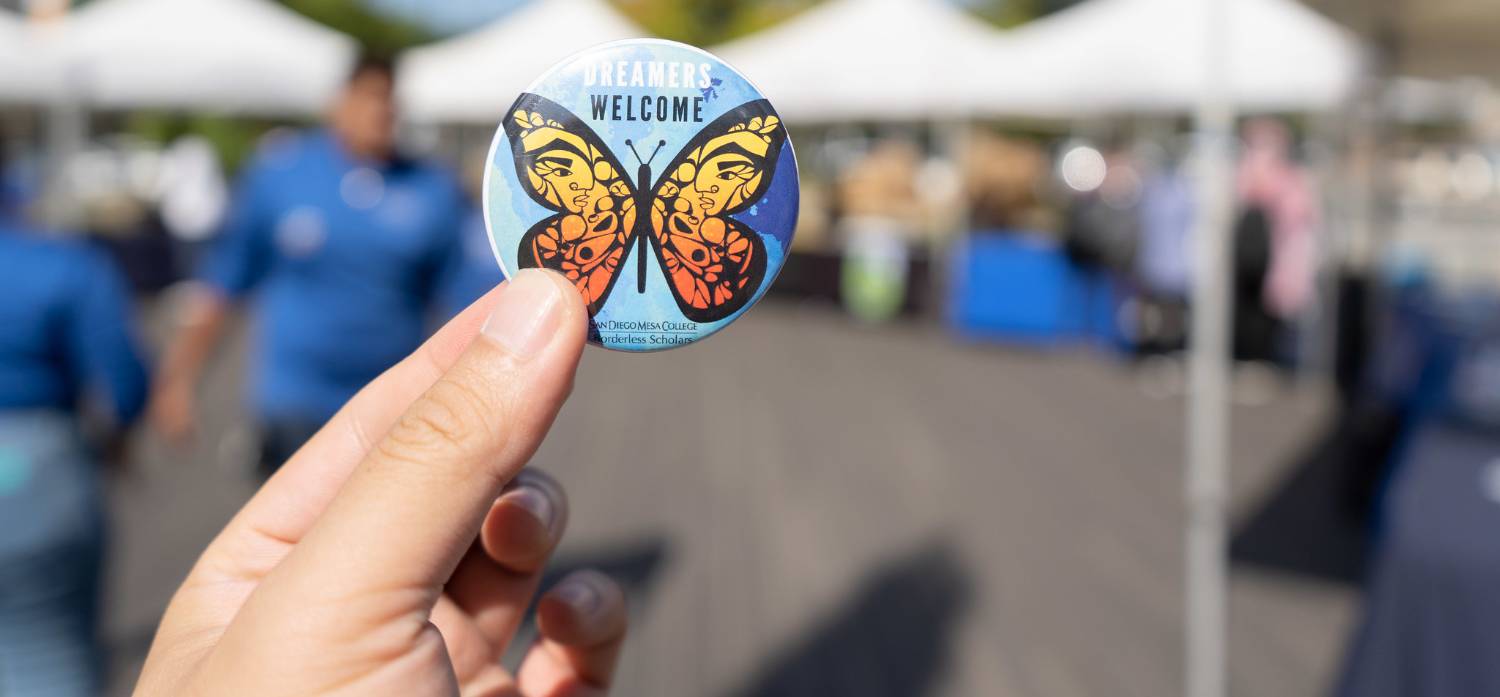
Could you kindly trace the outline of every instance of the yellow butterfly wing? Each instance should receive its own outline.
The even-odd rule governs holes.
[[[517,254],[520,268],[550,268],[563,274],[578,287],[592,316],[602,307],[618,277],[619,268],[636,233],[637,211],[636,194],[621,166],[590,128],[560,105],[528,92],[520,97],[503,124],[513,151],[519,181],[532,199],[559,214],[540,221],[522,237]]]

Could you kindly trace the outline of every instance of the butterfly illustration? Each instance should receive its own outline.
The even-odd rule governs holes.
[[[766,248],[760,234],[732,216],[753,206],[768,190],[787,132],[767,100],[749,101],[714,120],[693,137],[653,182],[649,163],[666,143],[661,140],[649,157],[642,161],[631,140],[624,141],[639,162],[634,182],[594,131],[564,107],[536,94],[526,93],[519,98],[504,123],[521,184],[532,199],[557,213],[536,223],[521,239],[517,257],[521,268],[545,267],[563,273],[580,291],[592,317],[604,306],[634,246],[639,293],[646,291],[649,246],[684,317],[695,322],[710,322],[726,318],[745,306],[759,288],[767,270]]]

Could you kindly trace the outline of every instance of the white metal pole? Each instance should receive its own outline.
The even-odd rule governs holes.
[[[1230,307],[1229,235],[1233,212],[1234,111],[1228,61],[1229,0],[1202,0],[1184,5],[1202,11],[1204,84],[1195,117],[1198,140],[1198,216],[1195,240],[1195,280],[1193,286],[1189,396],[1187,401],[1186,486],[1187,530],[1185,544],[1186,570],[1185,688],[1187,697],[1224,697],[1227,693],[1227,572],[1226,477],[1227,467]]]
[[[50,101],[47,110],[46,137],[47,141],[45,153],[47,168],[40,215],[44,223],[53,228],[68,228],[80,224],[75,191],[69,176],[69,167],[86,145],[88,138],[88,112],[79,102],[67,96]]]

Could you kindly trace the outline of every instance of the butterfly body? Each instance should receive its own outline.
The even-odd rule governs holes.
[[[636,255],[638,267],[637,274],[638,292],[644,294],[646,290],[647,262],[647,243],[648,235],[638,230],[636,237],[638,242]],[[648,196],[651,172],[649,162],[639,164],[637,175],[637,210],[650,210],[650,204]],[[646,223],[646,219],[637,217],[637,224],[638,228]]]
[[[653,181],[652,157],[641,159],[632,142],[624,141],[639,161],[633,180],[596,133],[566,108],[530,92],[518,99],[504,125],[513,152],[519,180],[530,198],[557,213],[536,223],[521,239],[516,255],[520,268],[545,267],[564,273],[579,289],[592,316],[602,310],[632,250],[636,258],[637,292],[645,293],[652,260],[661,271],[682,315],[693,322],[712,322],[732,316],[753,298],[766,278],[767,250],[761,234],[733,216],[754,206],[767,192],[786,138],[784,127],[765,99],[747,102],[714,120],[688,141]]]

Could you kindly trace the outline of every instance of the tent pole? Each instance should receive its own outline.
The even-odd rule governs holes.
[[[1229,0],[1204,0],[1195,4],[1204,11],[1204,84],[1195,118],[1199,152],[1197,231],[1195,237],[1195,268],[1187,413],[1186,531],[1185,542],[1186,574],[1185,688],[1187,697],[1224,697],[1227,693],[1227,574],[1226,474],[1227,470],[1230,308],[1228,241],[1233,211],[1233,173],[1235,112],[1229,83],[1228,28]]]
[[[85,148],[88,138],[88,111],[81,102],[70,95],[50,101],[47,106],[46,119],[46,159],[47,163],[40,214],[42,221],[49,226],[56,228],[77,226],[81,221],[78,216],[76,193],[68,176],[68,167]]]
[[[942,156],[946,158],[955,178],[956,190],[948,192],[958,213],[945,222],[947,229],[935,231],[928,238],[927,248],[928,266],[925,313],[929,316],[946,317],[946,293],[950,286],[950,250],[974,231],[971,203],[967,195],[966,163],[968,158],[969,134],[975,120],[970,112],[966,111],[958,115],[942,120],[941,126],[933,122],[934,136],[940,140]]]

